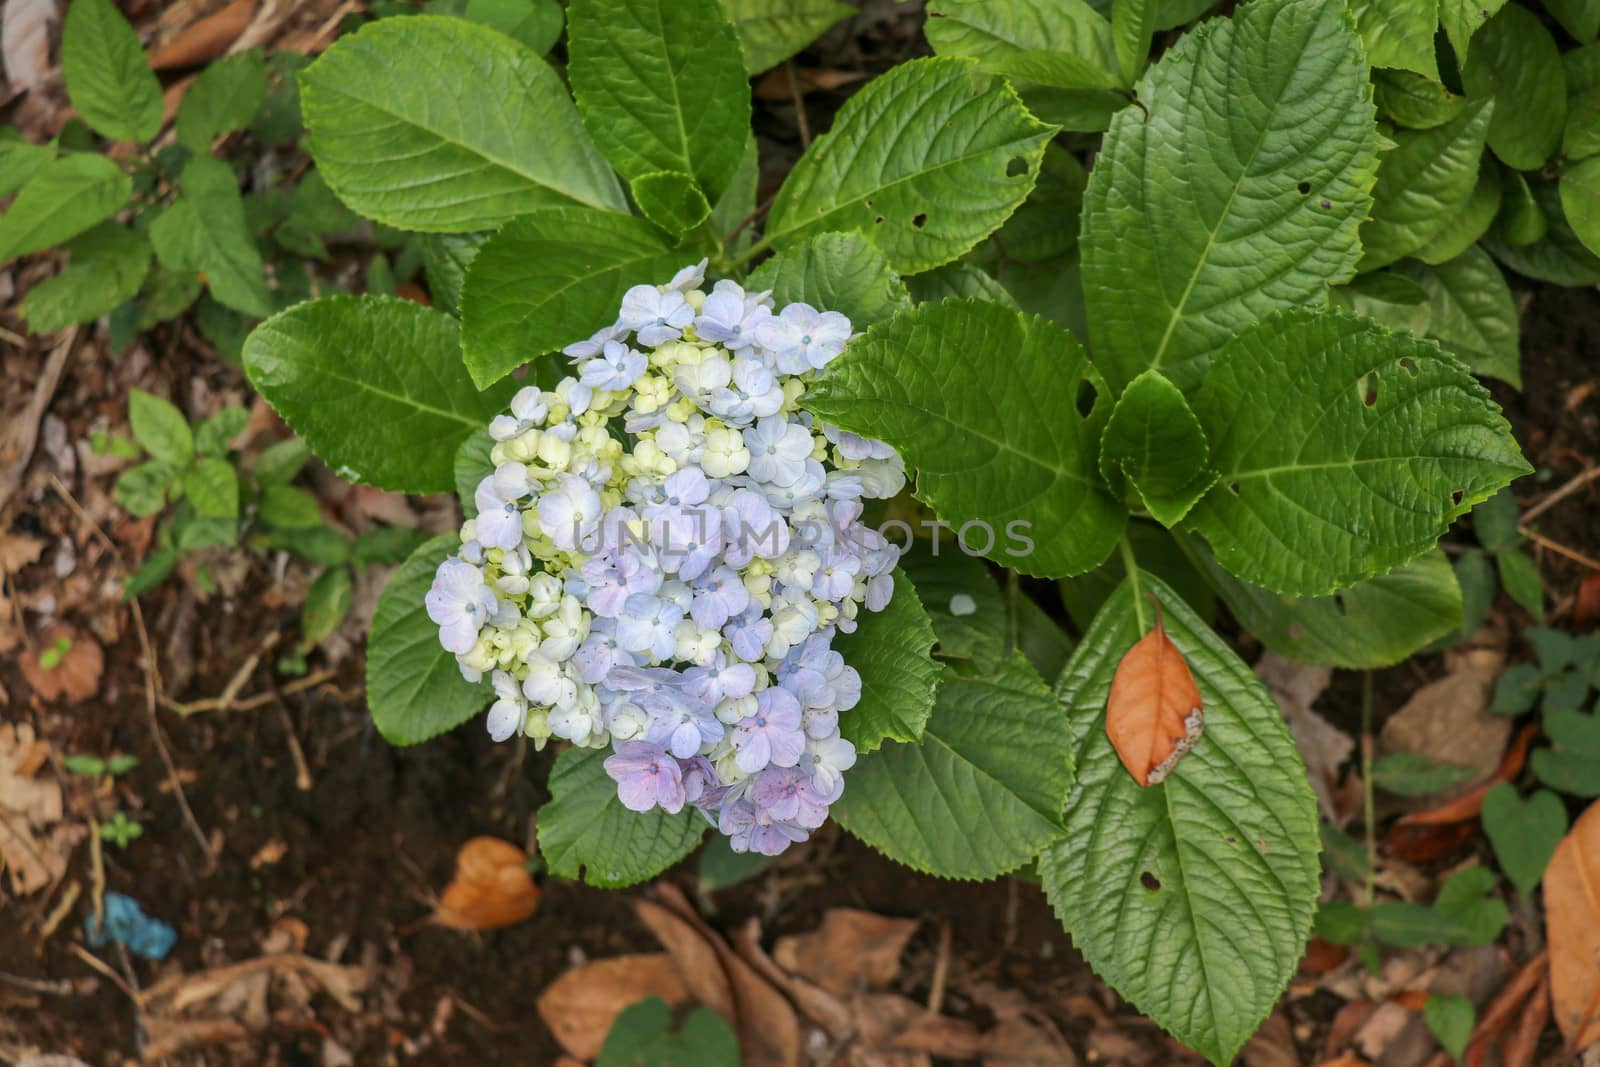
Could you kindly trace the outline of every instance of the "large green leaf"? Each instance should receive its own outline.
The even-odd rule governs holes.
[[[1079,776],[1066,806],[1066,830],[1039,860],[1043,888],[1081,953],[1119,993],[1185,1043],[1220,1065],[1230,1060],[1272,1008],[1301,959],[1319,893],[1317,806],[1280,710],[1251,671],[1165,584],[1140,571],[1108,599],[1063,675],[1057,691],[1066,711]],[[1164,782],[1142,789],[1122,766],[1105,733],[1104,713],[1113,675],[1124,654],[1156,621],[1146,593],[1158,596],[1168,636],[1187,661],[1203,698],[1205,732]]]
[[[456,449],[505,407],[516,384],[508,382],[481,393],[475,389],[460,362],[458,326],[453,318],[403,299],[338,295],[300,304],[259,324],[246,342],[243,363],[253,385],[306,443],[343,478],[387,489],[419,493],[448,491],[455,486],[453,466]]]
[[[62,32],[61,65],[68,96],[85,122],[109,139],[123,141],[149,141],[161,130],[163,112],[161,87],[147,60],[136,33],[110,0],[74,0],[68,6]]]
[[[424,602],[439,564],[460,547],[458,538],[448,535],[437,537],[416,548],[391,577],[378,601],[368,640],[366,674],[368,704],[379,732],[392,744],[410,746],[457,727],[483,710],[492,698],[487,686],[466,682],[453,655],[440,646],[438,627],[428,617]]]
[[[1455,259],[1432,267],[1419,263],[1407,263],[1398,268],[1406,276],[1415,280],[1427,291],[1431,313],[1427,334],[1435,338],[1479,375],[1497,377],[1520,389],[1519,318],[1515,300],[1498,266],[1483,249],[1472,247]]]
[[[1321,596],[1399,566],[1431,548],[1454,519],[1529,469],[1496,405],[1462,365],[1435,345],[1345,314],[1296,311],[1273,317],[1226,345],[1196,398],[1193,408],[1207,432],[1220,480],[1190,514],[1190,523],[1209,540],[1221,564],[1237,576],[1273,591],[1298,596]]]
[[[126,203],[132,191],[131,179],[109,158],[93,154],[79,154],[47,162],[24,184],[0,220],[0,262],[59,244],[85,231],[108,218]]]
[[[1498,260],[1515,271],[1530,278],[1566,286],[1586,286],[1600,283],[1600,255],[1586,248],[1566,219],[1557,182],[1532,182],[1529,187],[1534,200],[1548,223],[1545,236],[1530,244],[1518,246],[1506,239],[1503,220],[1498,220],[1485,237],[1485,244]]]
[[[747,71],[752,74],[777,65],[809,44],[835,23],[856,13],[855,9],[836,0],[723,0],[723,5],[737,32],[743,49]]]
[[[621,189],[591,141],[559,76],[538,56],[499,32],[453,17],[415,16],[377,20],[339,41],[300,74],[301,96],[311,151],[330,187],[357,213],[403,229],[433,232],[463,232],[486,229],[538,208],[577,204],[619,212],[627,209]]]
[[[679,172],[693,176],[709,202],[722,196],[739,165],[750,120],[750,96],[740,43],[718,0],[572,0],[568,13],[569,74],[583,121],[603,155],[630,182],[653,172]]]
[[[551,800],[538,811],[538,847],[550,874],[604,888],[620,888],[650,879],[695,850],[710,825],[689,805],[675,815],[656,809],[643,814],[627,810],[618,799],[616,783],[602,766],[611,749],[568,748],[559,755],[549,777]]]
[[[1556,41],[1531,9],[1512,2],[1499,11],[1474,37],[1471,51],[1462,72],[1463,84],[1470,96],[1492,96],[1496,105],[1488,133],[1488,145],[1506,165],[1522,170],[1535,170],[1542,166],[1560,144],[1567,103],[1564,70]]]
[[[263,262],[247,221],[244,203],[230,165],[208,156],[196,156],[186,163],[178,181],[183,195],[166,209],[149,228],[150,240],[162,265],[171,271],[203,272],[212,295],[223,305],[252,316],[268,315],[272,308],[271,297],[266,287]]]
[[[1299,662],[1353,669],[1374,669],[1398,663],[1425,645],[1459,626],[1463,617],[1463,592],[1447,559],[1437,548],[1386,574],[1363,581],[1328,597],[1304,598],[1279,595],[1235,578],[1219,565],[1202,543],[1193,538],[1180,538],[1180,543],[1242,627],[1273,651]]]
[[[1377,162],[1373,104],[1361,45],[1343,5],[1312,0],[1251,0],[1228,19],[1212,19],[1188,34],[1150,69],[1137,90],[1144,107],[1126,109],[1114,119],[1088,183],[1082,228],[1083,282],[1095,359],[1116,393],[1146,368],[1157,368],[1186,393],[1192,393],[1225,339],[1272,310],[1324,300],[1325,287],[1350,278],[1361,253],[1356,230],[1367,215]]]
[[[1423,245],[1410,254],[1427,264],[1436,265],[1455,259],[1477,243],[1488,231],[1500,209],[1502,198],[1501,168],[1491,154],[1480,157],[1477,180],[1472,193],[1465,205],[1448,217],[1444,225]]]
[[[111,312],[137,294],[150,266],[152,250],[143,236],[113,222],[105,222],[75,239],[69,246],[72,258],[70,266],[59,275],[34,286],[26,295],[22,309],[31,332],[44,333],[96,319]]]
[[[646,220],[587,208],[544,209],[508,223],[480,247],[468,270],[461,296],[465,364],[480,387],[501,379],[521,364],[584,338],[615,321],[623,294],[634,284],[665,283],[678,268],[693,260],[689,253],[673,253],[662,232]]]
[[[863,754],[878,749],[885,741],[916,742],[922,737],[939,683],[940,666],[929,656],[935,642],[935,630],[911,580],[901,571],[896,571],[894,595],[883,612],[860,611],[855,633],[837,635],[833,646],[861,676],[861,702],[840,717],[840,733]]]
[[[1471,100],[1456,118],[1433,128],[1421,130],[1396,129],[1391,136],[1397,146],[1384,155],[1374,191],[1371,220],[1362,226],[1360,234],[1364,250],[1360,265],[1364,271],[1386,266],[1420,249],[1460,216],[1478,184],[1481,158],[1494,107],[1490,100]]]
[[[1456,56],[1458,66],[1470,59],[1470,41],[1477,31],[1506,4],[1506,0],[1438,0],[1440,21]]]
[[[1592,253],[1600,254],[1600,156],[1594,156],[1568,167],[1561,175],[1558,182],[1561,201],[1566,219],[1576,237]]]
[[[904,282],[892,271],[884,254],[859,233],[824,233],[771,257],[750,275],[747,286],[751,291],[770,290],[777,307],[796,301],[844,314],[858,332],[911,306],[911,297]]]
[[[1543,6],[1574,39],[1584,44],[1593,43],[1600,34],[1600,4],[1593,0],[1543,0]]]
[[[1374,99],[1380,115],[1402,126],[1413,129],[1430,129],[1458,116],[1466,100],[1436,81],[1407,70],[1380,70],[1374,72]]]
[[[860,230],[884,251],[895,270],[912,274],[953,260],[1000,226],[1031,191],[1045,145],[1054,131],[1032,117],[1007,85],[978,74],[970,61],[934,58],[909,61],[874,79],[843,106],[830,132],[819,138],[791,170],[772,205],[764,238],[779,248],[827,230]]]
[[[0,198],[15,193],[39,171],[56,157],[57,145],[53,142],[39,146],[27,141],[14,129],[4,126],[0,131]]]
[[[986,302],[965,300],[920,305],[870,329],[830,366],[804,397],[806,407],[838,426],[894,444],[918,473],[917,494],[956,528],[976,524],[967,545],[1023,573],[1055,577],[1081,573],[1100,563],[1112,551],[1125,521],[1125,509],[1103,489],[1095,469],[1095,444],[1109,408],[1103,381],[1075,339],[1054,323]],[[1033,541],[1031,552],[1018,549],[1014,529]]]
[[[1407,69],[1437,80],[1439,73],[1434,51],[1434,37],[1439,21],[1438,0],[1352,0],[1351,7],[1372,67]]]
[[[1060,711],[1048,688],[1023,656],[1014,652],[994,674],[974,678],[946,677],[920,744],[888,744],[859,760],[846,778],[844,794],[831,811],[844,829],[903,865],[941,877],[976,880],[990,879],[1024,865],[1060,833],[1060,813],[1072,780],[1072,763]]]

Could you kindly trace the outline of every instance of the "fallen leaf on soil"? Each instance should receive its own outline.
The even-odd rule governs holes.
[[[0,17],[0,52],[3,57],[5,77],[14,93],[34,88],[44,82],[50,73],[50,27],[57,17],[56,0],[8,0]]]
[[[458,852],[454,878],[444,891],[434,913],[435,920],[442,925],[459,930],[487,930],[518,923],[532,916],[538,908],[541,892],[526,868],[528,859],[525,851],[497,838],[481,836],[468,840]]]
[[[1397,823],[1384,834],[1383,849],[1385,856],[1410,864],[1420,864],[1432,862],[1454,852],[1477,837],[1477,827],[1470,821],[1440,824],[1413,824]]]
[[[98,689],[103,666],[103,654],[99,644],[90,637],[64,625],[58,625],[51,628],[36,648],[19,659],[23,675],[42,700],[53,702],[65,697],[68,703],[77,703],[94,696]]]
[[[1328,687],[1332,673],[1331,668],[1302,665],[1270,651],[1263,654],[1254,669],[1274,698],[1288,724],[1298,750],[1305,760],[1311,784],[1323,815],[1337,828],[1344,828],[1357,805],[1340,802],[1346,800],[1340,785],[1341,769],[1354,750],[1355,741],[1348,733],[1334,726],[1311,708]],[[1358,803],[1360,794],[1356,790],[1354,797]]]
[[[1200,737],[1204,724],[1200,693],[1185,659],[1165,633],[1159,605],[1156,601],[1156,626],[1123,655],[1113,679],[1106,710],[1106,732],[1123,765],[1143,788],[1161,782]]]
[[[1600,619],[1600,572],[1590,572],[1583,578],[1576,595],[1574,607],[1574,623],[1581,627],[1588,626]]]
[[[1406,703],[1385,722],[1378,741],[1381,754],[1400,752],[1419,754],[1437,762],[1475,768],[1483,775],[1490,774],[1503,756],[1512,726],[1509,718],[1487,713],[1494,686],[1504,664],[1504,654],[1498,649],[1476,648],[1448,657],[1450,673],[1416,691]],[[1433,795],[1449,797],[1470,792],[1472,785],[1464,783]]]
[[[780,939],[774,947],[773,958],[781,967],[835,993],[844,994],[866,988],[883,988],[891,984],[900,971],[900,956],[919,924],[916,920],[890,918],[857,909],[835,908],[825,912],[821,926],[812,932]]]
[[[1451,824],[1476,818],[1481,812],[1484,799],[1496,783],[1513,781],[1522,769],[1532,740],[1538,729],[1536,724],[1531,723],[1525,726],[1505,751],[1493,775],[1456,798],[1434,808],[1409,814],[1398,820],[1396,826],[1422,826]]]
[[[797,85],[801,96],[816,91],[828,91],[863,80],[868,76],[864,72],[833,69],[793,69],[793,78],[789,67],[781,66],[771,70],[756,83],[753,92],[757,99],[773,101],[789,101],[793,96]]]
[[[647,900],[635,901],[635,914],[661,943],[676,966],[694,1000],[712,1009],[732,1026],[737,1026],[736,1007],[732,990],[716,949],[694,926],[671,910]]]
[[[35,562],[39,559],[45,544],[42,540],[22,535],[0,534],[0,571],[9,574],[16,574],[24,567]]]
[[[1244,1067],[1301,1067],[1291,1024],[1287,1016],[1280,1009],[1271,1015],[1240,1051],[1239,1058]]]
[[[1525,963],[1513,977],[1502,986],[1479,1014],[1463,1060],[1469,1064],[1480,1060],[1488,1048],[1498,1041],[1509,1027],[1531,992],[1548,983],[1549,968],[1547,950],[1542,950]],[[1545,1009],[1548,1020],[1548,1004]]]
[[[614,1020],[624,1008],[655,995],[675,1006],[688,1002],[690,995],[672,960],[665,954],[621,956],[595,961],[566,972],[549,985],[537,998],[537,1012],[565,1051],[581,1060],[593,1060],[599,1053]]]
[[[1546,912],[1546,936],[1549,947],[1551,990],[1556,1021],[1571,1051],[1579,1052],[1600,1039],[1600,800],[1591,804],[1558,847],[1544,875],[1543,889]]]
[[[761,934],[759,920],[752,918],[735,934],[734,943],[741,958],[789,998],[805,1017],[820,1027],[834,1040],[845,1040],[851,1033],[854,1025],[849,1007],[843,999],[807,980],[783,970],[760,946]]]
[[[48,753],[48,745],[35,737],[32,726],[26,723],[0,726],[0,863],[6,870],[13,894],[25,895],[50,884],[65,873],[71,849],[83,833],[60,825],[63,815],[63,800],[60,786],[53,780],[33,777],[42,764],[41,753]]]
[[[158,71],[203,65],[224,54],[230,45],[248,26],[254,13],[255,0],[235,0],[215,13],[200,19],[187,27],[168,43],[150,54],[149,67]]]

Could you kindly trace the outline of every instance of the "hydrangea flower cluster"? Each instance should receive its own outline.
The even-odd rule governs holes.
[[[469,681],[489,675],[496,697],[487,718],[496,741],[524,733],[541,746],[551,737],[614,752],[604,761],[623,805],[638,812],[695,805],[740,850],[777,854],[822,824],[857,753],[839,733],[839,717],[861,698],[861,678],[831,646],[835,632],[853,632],[861,606],[879,611],[891,600],[898,548],[861,521],[863,498],[890,498],[905,485],[904,465],[891,447],[823,424],[797,407],[808,377],[839,355],[852,335],[847,317],[797,302],[776,310],[768,293],[751,293],[726,279],[703,291],[704,260],[661,285],[639,285],[625,293],[617,322],[564,350],[575,370],[552,391],[525,387],[489,426],[495,470],[475,489],[476,516],[462,527],[460,552],[439,565],[426,608]]]

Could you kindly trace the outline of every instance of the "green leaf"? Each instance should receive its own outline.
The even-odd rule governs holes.
[[[1565,836],[1569,825],[1565,807],[1557,795],[1547,790],[1538,790],[1523,801],[1513,785],[1502,781],[1489,790],[1483,801],[1482,823],[1503,871],[1524,898],[1530,896],[1539,883],[1556,847]]]
[[[246,128],[253,122],[265,99],[267,84],[267,68],[260,49],[252,49],[223,58],[210,65],[198,76],[183,97],[176,116],[177,142],[198,154],[209,154],[213,138],[225,133]]]
[[[1363,272],[1388,265],[1422,248],[1448,225],[1448,221],[1469,202],[1478,183],[1479,165],[1495,104],[1485,99],[1469,101],[1455,119],[1427,130],[1394,130],[1393,137],[1397,146],[1384,155],[1373,195],[1372,216],[1360,231],[1364,252],[1360,265]]]
[[[1277,1001],[1301,958],[1319,896],[1319,839],[1315,799],[1282,714],[1251,669],[1165,584],[1138,571],[1103,606],[1058,683],[1079,774],[1067,804],[1065,832],[1040,858],[1040,875],[1047,896],[1087,960],[1117,991],[1188,1046],[1218,1063],[1229,1062]],[[1154,610],[1144,593],[1155,593],[1162,606],[1166,632],[1190,667],[1203,698],[1205,733],[1161,784],[1142,790],[1121,764],[1104,730],[1104,712],[1113,676],[1124,653],[1155,623]]]
[[[541,56],[550,51],[561,35],[565,19],[564,12],[557,0],[433,0],[425,6],[426,13],[452,15],[493,28],[520,42],[536,54]]]
[[[1371,64],[1374,68],[1400,68],[1413,71],[1435,80],[1440,76],[1434,52],[1434,37],[1439,21],[1438,0],[1351,0],[1351,8]]]
[[[1509,242],[1499,222],[1486,235],[1485,244],[1500,262],[1518,273],[1534,279],[1566,286],[1588,286],[1600,283],[1600,256],[1585,246],[1568,223],[1559,190],[1559,182],[1530,182],[1530,190],[1547,222],[1546,236],[1532,244],[1519,247]]]
[[[1212,444],[1212,461],[1221,479],[1191,513],[1191,524],[1209,540],[1220,563],[1237,576],[1278,593],[1316,597],[1388,571],[1429,550],[1454,519],[1529,469],[1496,405],[1460,363],[1440,352],[1437,346],[1342,314],[1299,311],[1275,316],[1226,345],[1195,400],[1194,409]]]
[[[1145,368],[1156,368],[1190,395],[1227,338],[1276,308],[1323,301],[1326,286],[1351,278],[1360,255],[1357,229],[1371,207],[1370,190],[1377,164],[1377,138],[1362,46],[1342,5],[1311,0],[1252,0],[1227,19],[1211,19],[1187,35],[1147,72],[1136,91],[1146,107],[1126,109],[1114,119],[1088,181],[1082,227],[1083,283],[1095,360],[1116,394]]]
[[[842,107],[830,132],[818,138],[792,169],[776,197],[768,217],[764,239],[779,248],[827,230],[860,230],[885,252],[893,269],[910,275],[957,258],[998,227],[1029,194],[1044,148],[1054,130],[1032,118],[1009,87],[978,75],[969,61],[935,58],[906,61],[871,81]]]
[[[661,997],[650,997],[623,1009],[613,1021],[594,1067],[677,1067],[691,1063],[699,1067],[741,1067],[739,1040],[727,1022],[709,1008],[700,1005],[689,1012],[677,1031],[672,1029],[674,1011]]]
[[[244,407],[226,407],[203,422],[195,430],[195,448],[202,455],[222,457],[226,455],[230,442],[244,430],[249,414]]]
[[[1374,72],[1375,103],[1380,114],[1403,126],[1414,129],[1429,129],[1443,124],[1459,116],[1466,98],[1455,95],[1435,78],[1429,78],[1408,70],[1379,70]]]
[[[57,145],[53,142],[43,145],[35,145],[23,139],[19,133],[10,127],[0,127],[0,196],[8,196],[16,192],[55,158]]]
[[[754,241],[752,225],[757,212],[757,196],[760,167],[758,150],[753,133],[747,132],[743,157],[739,168],[735,173],[727,191],[712,207],[710,226],[713,233],[722,237],[727,243],[726,251],[730,253],[742,252]]]
[[[1435,549],[1388,573],[1357,583],[1328,597],[1285,597],[1236,578],[1223,569],[1200,541],[1186,536],[1180,543],[1243,628],[1274,652],[1302,663],[1366,670],[1389,666],[1401,662],[1424,645],[1459,626],[1463,618],[1463,595],[1445,554]]]
[[[984,269],[970,262],[958,261],[905,279],[906,288],[917,303],[933,303],[944,300],[977,299],[1015,309],[1018,304],[1007,289]]]
[[[316,498],[306,490],[286,485],[268,485],[262,492],[258,512],[260,519],[272,526],[284,529],[292,529],[319,526],[322,521]]]
[[[1494,114],[1488,130],[1488,144],[1499,160],[1518,170],[1535,170],[1542,166],[1559,145],[1565,121],[1566,91],[1564,68],[1554,39],[1534,12],[1519,4],[1509,4],[1487,22],[1474,39],[1472,51],[1462,70],[1462,82],[1469,97],[1494,97]]]
[[[399,564],[422,543],[428,539],[427,533],[420,529],[394,526],[372,528],[357,536],[351,547],[351,557],[355,562],[389,564]]]
[[[539,211],[509,222],[480,247],[470,266],[462,293],[463,357],[474,382],[484,388],[531,359],[585,338],[615,320],[622,295],[634,284],[663,283],[691,257],[671,250],[660,230],[642,219],[586,209],[569,208]]]
[[[1512,171],[1505,183],[1504,205],[1501,213],[1505,216],[1501,230],[1506,240],[1513,245],[1524,246],[1540,240],[1548,231],[1548,222],[1533,195],[1525,177],[1519,172]]]
[[[130,391],[129,406],[130,427],[136,441],[156,460],[175,465],[187,464],[194,456],[194,440],[190,426],[180,410],[168,401],[136,388]]]
[[[752,850],[741,853],[733,851],[728,837],[719,833],[713,835],[700,854],[698,866],[698,891],[703,900],[708,894],[746,882],[762,874],[777,862],[778,857],[765,855]]]
[[[1430,994],[1424,1004],[1423,1013],[1429,1029],[1452,1058],[1460,1062],[1475,1025],[1476,1015],[1472,1002],[1467,996],[1460,994],[1443,995]]]
[[[71,264],[60,274],[30,288],[21,306],[31,332],[46,333],[79,323],[89,322],[109,313],[137,294],[151,264],[151,248],[143,236],[108,220],[78,237],[69,245]]]
[[[1115,88],[1125,81],[1113,72],[1122,68],[1116,36],[1107,19],[1081,0],[936,0],[929,5],[925,34],[938,55],[967,57],[977,60],[981,69],[1019,79],[1028,90],[1029,75],[1071,83],[1073,87],[1095,86]],[[1086,121],[1073,123],[1073,128],[1104,129],[1104,121],[1127,99],[1123,94],[1043,91],[1053,109]],[[1142,19],[1129,20],[1124,16],[1122,49],[1129,49]],[[1136,71],[1125,79],[1131,84]]]
[[[1072,765],[1058,707],[1043,681],[1020,654],[1012,654],[995,674],[975,678],[947,677],[919,744],[888,744],[858,761],[832,814],[846,830],[902,865],[943,878],[986,880],[1019,868],[1060,833],[1060,813],[1072,780]]]
[[[1600,254],[1600,156],[1593,156],[1570,167],[1561,174],[1558,183],[1562,206],[1567,220],[1578,240],[1593,253]]]
[[[771,257],[749,276],[747,288],[753,291],[770,290],[777,307],[798,301],[844,314],[858,332],[911,306],[911,298],[905,283],[892,271],[884,254],[859,233],[823,233]]]
[[[1496,879],[1492,872],[1480,866],[1471,866],[1457,871],[1447,879],[1435,899],[1432,908],[1455,924],[1456,930],[1452,943],[1470,947],[1494,942],[1504,927],[1508,916],[1505,903],[1488,895],[1495,889]]]
[[[1487,233],[1499,210],[1502,198],[1502,185],[1499,166],[1490,154],[1480,158],[1477,181],[1467,202],[1446,221],[1425,244],[1410,254],[1429,265],[1438,265],[1453,260],[1468,250]]]
[[[1575,40],[1585,44],[1593,43],[1600,32],[1600,4],[1593,0],[1543,0],[1543,6]]]
[[[151,460],[124,471],[118,478],[114,486],[114,499],[119,506],[137,518],[159,513],[165,505],[169,490],[176,487],[180,469],[172,464],[157,460]]]
[[[893,597],[882,612],[860,611],[855,633],[837,635],[833,646],[861,676],[861,702],[840,716],[840,734],[862,754],[877,750],[886,741],[919,742],[932,711],[941,668],[929,656],[936,639],[933,625],[910,578],[902,571],[896,571]]]
[[[253,469],[253,475],[259,484],[266,486],[287,484],[294,478],[310,456],[310,450],[299,437],[291,437],[275,443],[263,450],[256,459]]]
[[[1111,20],[1113,40],[1123,84],[1132,85],[1143,72],[1149,53],[1151,40],[1160,12],[1160,0],[1117,0],[1112,6]]]
[[[453,473],[457,495],[462,507],[465,519],[475,518],[477,513],[475,498],[476,489],[483,479],[495,473],[495,465],[492,460],[492,451],[496,443],[484,428],[468,436],[457,449],[453,465]]]
[[[462,676],[455,657],[440,646],[438,628],[428,617],[424,602],[439,564],[459,547],[459,538],[447,534],[424,543],[394,572],[378,601],[368,641],[366,678],[368,702],[376,727],[392,745],[411,745],[444,733],[480,713],[491,699],[485,686],[470,684]]]
[[[74,0],[68,7],[62,30],[61,65],[69,98],[85,122],[105,137],[118,141],[147,141],[154,138],[162,126],[162,96],[160,84],[149,66],[137,34],[110,0]]]
[[[423,261],[429,292],[436,306],[449,313],[459,315],[461,296],[467,273],[471,263],[488,236],[484,234],[439,234],[427,236],[423,243]]]
[[[1403,275],[1417,281],[1427,292],[1431,312],[1427,334],[1440,342],[1479,375],[1498,378],[1520,389],[1519,316],[1514,298],[1500,270],[1487,253],[1474,246],[1452,261],[1431,267],[1418,263],[1403,264],[1399,269]]]
[[[461,366],[458,328],[455,319],[409,301],[377,297],[332,296],[298,305],[259,324],[245,345],[244,364],[252,384],[306,443],[343,478],[403,492],[440,492],[454,488],[453,460],[456,449],[508,403],[515,382],[478,392]]]
[[[942,518],[960,528],[972,523],[989,534],[984,553],[1024,573],[1056,577],[1086,572],[1109,555],[1124,526],[1125,510],[1104,491],[1095,469],[1095,444],[1105,417],[1104,383],[1076,340],[1055,324],[978,300],[922,304],[870,329],[822,374],[803,397],[806,406],[830,423],[893,444],[918,472],[917,492]],[[1013,548],[1014,530],[1035,541],[1028,552]]]
[[[538,847],[550,874],[604,888],[620,888],[648,880],[684,858],[697,847],[709,825],[690,805],[675,815],[656,809],[646,813],[629,812],[618,799],[616,784],[602,766],[612,750],[572,747],[560,753],[548,779],[551,800],[538,811]]]
[[[1088,174],[1080,161],[1059,144],[1052,142],[1046,149],[1034,189],[1027,199],[993,236],[992,241],[1003,256],[1030,264],[1039,264],[1064,256],[1077,247],[1079,217]]]
[[[1203,619],[1210,620],[1216,615],[1216,597],[1208,581],[1185,553],[1197,539],[1179,536],[1152,522],[1132,521],[1124,533],[1139,568],[1167,582]],[[1079,631],[1087,630],[1099,610],[1121,584],[1126,575],[1125,560],[1114,557],[1093,572],[1058,583],[1067,613]]]
[[[465,232],[492,228],[516,216],[544,207],[577,204],[621,213],[627,209],[620,187],[591,141],[559,77],[539,57],[504,35],[459,19],[425,16],[377,20],[339,41],[300,74],[302,102],[312,153],[328,184],[345,203],[360,214],[398,228],[428,232]]]
[[[1567,122],[1563,132],[1562,153],[1570,159],[1582,159],[1600,152],[1600,45],[1591,45],[1565,53],[1563,57],[1568,93]]]
[[[1477,31],[1505,5],[1506,0],[1438,0],[1440,21],[1455,54],[1458,67],[1470,59],[1469,43]]]
[[[108,218],[126,203],[132,192],[132,181],[110,158],[92,154],[79,154],[55,160],[40,168],[22,187],[0,220],[0,262],[61,244]]]
[[[1182,393],[1156,370],[1148,370],[1133,380],[1119,397],[1100,439],[1099,469],[1110,485],[1119,487],[1125,476],[1151,514],[1166,527],[1176,526],[1216,479],[1216,472],[1208,466],[1209,446],[1199,423]]]
[[[718,0],[570,0],[568,15],[569,75],[583,121],[602,154],[625,179],[635,180],[654,172],[676,172],[692,177],[708,203],[721,197],[739,166],[750,121],[750,92],[740,43]]]
[[[747,71],[752,74],[774,67],[803,48],[840,20],[856,14],[856,9],[835,0],[723,0],[723,5],[736,30],[742,46]]]
[[[1421,335],[1426,333],[1432,315],[1428,300],[1428,293],[1417,283],[1389,270],[1359,275],[1346,285],[1330,289],[1330,306],[1351,311],[1396,331]]]
[[[169,270],[203,272],[212,295],[223,305],[253,317],[270,313],[273,301],[266,287],[262,259],[246,219],[244,203],[230,165],[207,156],[197,156],[186,163],[178,181],[183,194],[150,225],[149,236],[159,261]]]
[[[1432,795],[1481,775],[1481,771],[1474,767],[1443,763],[1421,754],[1410,752],[1392,752],[1375,761],[1372,768],[1372,778],[1374,785],[1392,794],[1411,797]]]
[[[312,584],[307,593],[301,614],[302,646],[308,649],[332,634],[349,612],[353,595],[352,573],[345,567],[333,567],[323,571]]]
[[[124,601],[137,597],[148,591],[157,587],[170,575],[178,560],[178,555],[176,551],[168,549],[155,552],[148,556],[136,572],[127,578],[123,585],[122,597]]]
[[[207,457],[201,459],[185,473],[182,483],[185,495],[193,506],[198,517],[203,518],[232,519],[237,517],[239,508],[239,483],[233,468],[225,459]]]
[[[682,172],[666,171],[642,175],[631,182],[631,191],[643,214],[658,226],[672,234],[681,235],[703,223],[710,216],[711,208],[704,194],[691,176]]]
[[[1521,606],[1538,622],[1544,622],[1544,589],[1537,567],[1531,557],[1520,551],[1508,550],[1496,553],[1496,561],[1502,586],[1514,602]]]
[[[1529,761],[1536,777],[1551,788],[1573,796],[1586,797],[1600,796],[1600,716],[1580,713],[1574,710],[1558,708],[1544,712],[1544,728],[1555,747],[1535,751]]]

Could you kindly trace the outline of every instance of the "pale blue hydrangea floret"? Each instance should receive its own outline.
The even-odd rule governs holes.
[[[861,697],[861,678],[832,646],[834,634],[854,631],[860,609],[883,610],[892,594],[897,547],[862,522],[863,499],[893,497],[905,484],[904,466],[892,447],[820,423],[798,406],[809,378],[841,353],[853,335],[847,317],[798,302],[776,310],[768,293],[750,293],[726,279],[705,292],[703,262],[680,270],[667,285],[638,285],[624,294],[617,322],[564,349],[574,369],[554,390],[525,387],[490,425],[494,470],[475,488],[476,517],[463,526],[461,551],[441,564],[425,604],[445,646],[473,682],[488,675],[495,697],[486,722],[496,741],[526,734],[540,747],[553,736],[583,747],[612,749],[604,764],[625,806],[636,811],[697,809],[739,849],[776,854],[822,825],[857,754],[838,726]]]

